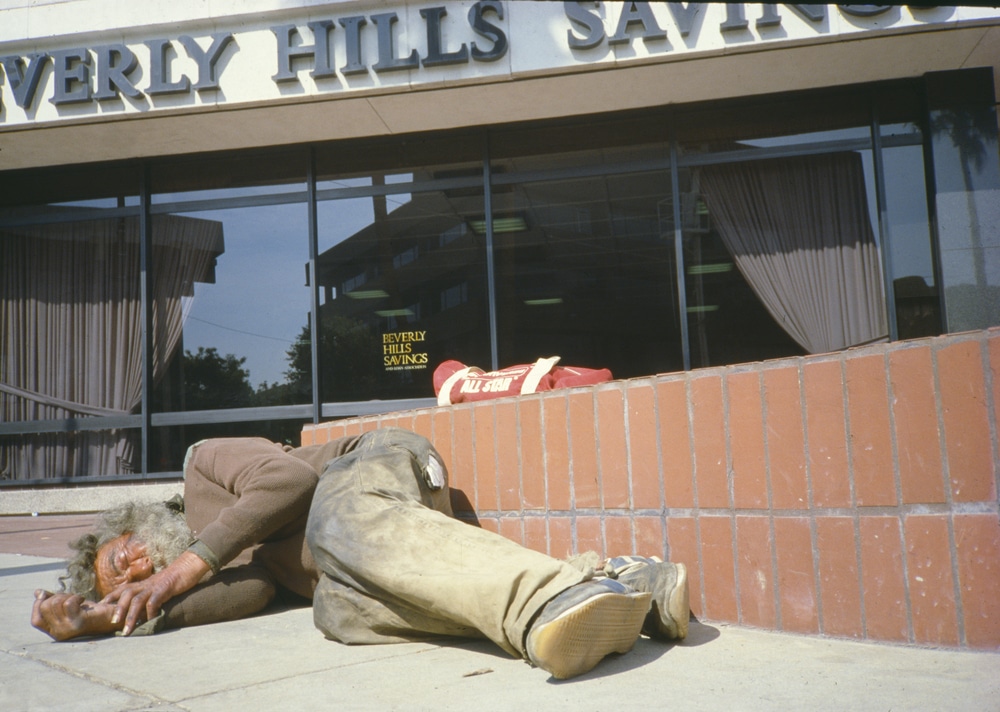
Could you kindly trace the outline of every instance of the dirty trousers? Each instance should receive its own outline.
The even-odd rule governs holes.
[[[326,464],[312,502],[305,535],[321,576],[313,599],[314,623],[327,637],[347,643],[385,643],[439,636],[487,637],[514,656],[525,657],[524,639],[530,622],[545,603],[564,590],[588,577],[568,564],[523,547],[499,535],[453,519],[445,469],[440,457],[425,438],[404,430],[384,429],[364,434],[353,451]]]

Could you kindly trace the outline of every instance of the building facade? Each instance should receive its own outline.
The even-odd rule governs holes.
[[[446,358],[493,369],[557,354],[568,364],[609,368],[617,378],[631,378],[981,329],[1000,324],[1000,169],[994,77],[1000,66],[1000,11],[995,8],[664,3],[330,2],[303,0],[251,13],[243,2],[170,2],[125,7],[109,0],[8,4],[0,12],[0,475],[4,484],[177,477],[186,445],[205,436],[255,434],[296,443],[303,424],[433,405],[432,369]]]

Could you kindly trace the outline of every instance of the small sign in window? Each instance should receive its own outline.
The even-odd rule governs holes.
[[[404,331],[390,332],[382,334],[383,363],[386,371],[417,370],[427,368],[428,360],[428,353],[421,350],[426,343],[426,330]]]

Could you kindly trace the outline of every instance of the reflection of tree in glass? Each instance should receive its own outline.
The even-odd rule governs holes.
[[[973,165],[977,174],[982,173],[988,155],[993,155],[986,145],[994,143],[991,139],[996,133],[996,118],[993,112],[980,110],[944,109],[932,113],[931,124],[932,134],[946,134],[957,149],[970,219],[970,236],[975,268],[975,284],[983,286],[987,284],[982,246],[982,238],[974,192],[975,186],[972,173]]]
[[[184,352],[184,385],[185,409],[190,410],[208,410],[252,406],[254,393],[249,381],[249,371],[243,367],[247,357],[239,358],[232,354],[220,356],[216,348],[198,347],[198,351],[194,354],[190,351]]]
[[[185,410],[192,411],[279,405],[308,402],[312,399],[295,401],[290,398],[288,384],[262,384],[255,393],[250,383],[250,373],[244,366],[247,359],[230,354],[221,357],[216,348],[199,347],[196,354],[186,350],[183,358]],[[302,420],[265,420],[263,421],[195,424],[183,426],[174,445],[177,451],[159,456],[172,458],[178,468],[187,446],[202,439],[217,437],[263,437],[273,441],[294,445],[299,444]]]
[[[365,400],[377,397],[379,359],[381,352],[377,336],[368,325],[360,321],[342,316],[336,315],[323,318],[321,330],[321,380],[324,400]],[[311,393],[311,341],[308,327],[304,327],[287,353],[290,367],[285,373],[288,387],[295,393]]]

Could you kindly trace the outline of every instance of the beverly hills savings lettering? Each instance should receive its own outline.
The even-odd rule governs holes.
[[[271,79],[278,84],[299,81],[292,63],[312,58],[311,76],[316,79],[367,73],[369,67],[362,62],[362,30],[370,21],[375,26],[377,42],[377,61],[369,68],[376,73],[477,62],[494,62],[507,54],[508,42],[505,33],[490,20],[504,18],[503,4],[497,0],[480,0],[468,11],[468,24],[480,41],[462,42],[458,49],[446,52],[441,20],[448,14],[444,6],[424,8],[418,12],[424,20],[427,51],[422,58],[415,48],[407,56],[398,56],[394,38],[394,26],[399,20],[396,12],[338,18],[337,22],[343,29],[346,64],[337,70],[333,67],[330,39],[335,27],[334,20],[320,20],[306,23],[313,35],[313,44],[303,43],[303,33],[293,24],[270,28],[277,40],[278,71]],[[57,106],[121,99],[122,95],[141,103],[145,96],[132,80],[140,63],[135,53],[121,43],[88,48],[78,48],[0,57],[0,86],[6,76],[16,104],[27,112],[33,107],[40,83],[48,65],[52,65],[53,88],[50,102]],[[207,49],[191,36],[180,36],[177,41],[197,67],[197,79],[193,82],[187,75],[173,76],[171,58],[182,51],[170,39],[156,39],[143,42],[149,50],[150,66],[142,71],[148,79],[145,95],[151,97],[218,90],[227,58],[239,50],[233,33],[219,32],[211,35],[211,43]],[[113,104],[101,107],[114,110]]]
[[[405,332],[392,332],[383,334],[383,362],[386,370],[405,370],[426,368],[428,361],[428,354],[424,352],[414,352],[414,343],[422,343],[426,341],[426,331],[407,331]]]
[[[123,95],[143,106],[146,96],[181,95],[220,90],[220,79],[227,63],[239,48],[232,32],[212,33],[207,48],[190,36],[180,36],[175,42],[168,39],[153,39],[142,42],[149,50],[149,67],[141,69],[148,82],[142,92],[133,80],[140,63],[135,53],[121,42],[89,48],[64,49],[0,57],[0,87],[6,81],[16,104],[26,112],[32,112],[41,82],[51,74],[53,87],[50,102],[57,107],[102,101],[101,111],[114,111]],[[504,4],[496,0],[480,0],[468,10],[468,25],[477,38],[459,43],[460,38],[446,39],[441,25],[448,8],[437,6],[420,9],[426,40],[426,54],[421,57],[415,48],[402,57],[394,39],[394,26],[400,19],[395,11],[307,22],[313,42],[308,44],[308,34],[293,24],[270,27],[277,41],[277,72],[270,79],[279,84],[299,81],[295,64],[311,61],[313,79],[333,79],[367,73],[369,69],[377,73],[480,62],[495,62],[506,55],[510,46],[505,32],[493,22],[504,19]],[[621,45],[640,39],[650,43],[667,37],[648,3],[624,3],[613,33],[605,26],[595,2],[565,2],[562,8],[567,21],[566,44],[572,50],[589,50],[602,44]],[[679,33],[686,37],[696,29],[695,18],[700,10],[697,3],[665,3]],[[718,29],[724,33],[745,31],[750,22],[744,4],[727,4],[725,20]],[[786,4],[819,28],[827,11],[826,5]],[[776,4],[762,4],[754,25],[761,27],[781,25],[781,15]],[[886,13],[890,6],[840,5],[838,10],[845,15],[871,16]],[[196,80],[172,72],[172,61],[183,53],[198,67]],[[371,31],[362,29],[374,25],[377,61],[369,67],[362,60]],[[331,41],[342,37],[346,64],[334,69]],[[6,115],[0,102],[0,123]]]

